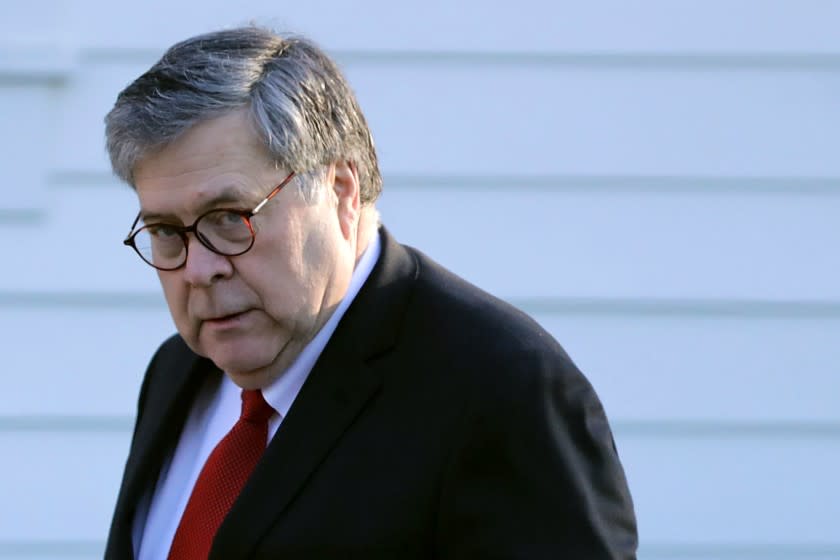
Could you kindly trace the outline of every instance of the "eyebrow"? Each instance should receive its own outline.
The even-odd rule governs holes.
[[[227,187],[216,195],[204,201],[195,209],[194,214],[198,216],[211,209],[225,205],[237,204],[243,206],[243,200],[247,199],[247,195],[240,189],[233,187]],[[143,222],[147,224],[153,222],[179,223],[181,220],[175,213],[163,212],[146,211],[141,208],[140,212],[140,216]]]

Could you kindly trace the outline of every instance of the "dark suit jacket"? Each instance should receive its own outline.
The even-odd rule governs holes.
[[[589,384],[554,339],[526,315],[463,281],[415,250],[397,244],[383,229],[381,258],[340,323],[244,489],[217,534],[211,554],[213,559],[376,558],[491,558],[613,560],[635,558],[637,539],[633,505],[602,406]],[[106,559],[132,558],[131,529],[137,502],[155,483],[162,462],[173,449],[203,376],[223,374],[210,362],[193,354],[177,335],[163,344],[150,363],[140,394],[137,421],[107,545]]]

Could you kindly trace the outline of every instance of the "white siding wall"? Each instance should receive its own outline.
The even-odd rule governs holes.
[[[279,2],[149,1],[132,5],[104,0],[29,0],[0,6],[0,342],[4,365],[0,409],[0,558],[97,558],[101,553],[129,439],[137,387],[152,350],[173,330],[153,273],[120,244],[137,209],[133,194],[110,176],[103,147],[102,119],[119,90],[153,62],[166,46],[191,34],[254,20],[310,34],[339,59],[356,89],[377,140],[386,181],[380,211],[392,232],[483,287],[525,308],[555,334],[593,382],[606,404],[637,505],[642,542],[640,557],[655,560],[840,559],[840,376],[840,159],[835,155],[840,138],[840,2],[752,0],[565,2],[555,0],[394,2],[389,0]]]

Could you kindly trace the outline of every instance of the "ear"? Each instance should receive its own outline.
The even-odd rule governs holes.
[[[360,212],[360,189],[357,169],[355,163],[351,161],[341,161],[333,164],[333,187],[337,202],[337,209],[338,217],[343,236],[348,240],[356,234]]]

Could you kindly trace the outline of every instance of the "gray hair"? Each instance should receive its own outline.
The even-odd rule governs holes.
[[[174,45],[151,68],[123,90],[105,119],[107,148],[115,175],[134,186],[134,168],[143,157],[164,148],[194,124],[245,107],[276,166],[302,174],[316,172],[317,168],[338,161],[354,161],[359,175],[361,204],[372,204],[380,194],[382,183],[372,136],[354,94],[336,64],[312,42],[299,36],[282,37],[267,29],[251,26],[199,35]]]

